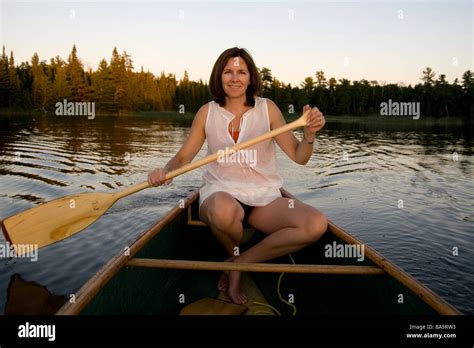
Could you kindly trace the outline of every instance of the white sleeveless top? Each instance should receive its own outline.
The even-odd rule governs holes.
[[[215,101],[210,102],[205,128],[206,137],[208,146],[208,154],[220,153],[221,155],[218,160],[206,165],[206,169],[203,175],[204,185],[200,190],[200,204],[213,193],[220,191],[226,192],[241,202],[250,206],[264,206],[281,196],[280,188],[284,182],[277,171],[275,149],[275,143],[273,139],[266,140],[233,154],[225,155],[224,151],[226,147],[230,148],[236,144],[229,131],[229,125],[235,116],[217,103]],[[249,110],[242,116],[240,131],[237,144],[254,138],[271,130],[266,98],[255,97],[255,107]]]

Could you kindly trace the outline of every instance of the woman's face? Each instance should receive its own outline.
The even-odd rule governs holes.
[[[228,61],[223,71],[222,76],[222,83],[225,94],[229,97],[234,98],[245,96],[246,90],[250,82],[250,74],[245,60],[240,57],[231,57]]]

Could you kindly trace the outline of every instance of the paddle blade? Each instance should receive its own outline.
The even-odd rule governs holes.
[[[114,204],[117,199],[116,194],[106,193],[85,193],[66,196],[32,208],[12,216],[2,221],[2,229],[7,241],[14,245],[33,245],[40,248],[64,239],[82,230],[97,220],[108,208]]]

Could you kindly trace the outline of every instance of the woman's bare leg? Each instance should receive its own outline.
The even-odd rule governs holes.
[[[255,228],[269,235],[260,242],[236,257],[232,262],[263,262],[298,250],[318,240],[327,231],[327,220],[325,216],[316,209],[297,200],[291,200],[287,198],[280,198],[263,207],[255,207],[252,211],[249,217],[249,223]],[[235,303],[243,303],[234,300],[241,299],[239,286],[240,280],[240,272],[233,271],[229,273],[229,296]]]
[[[200,208],[200,218],[209,225],[214,234],[224,247],[230,257],[224,261],[233,261],[235,248],[239,247],[243,234],[243,227],[242,222],[245,214],[241,205],[230,195],[224,192],[216,192],[207,198],[202,204]],[[240,303],[244,303],[247,299],[238,286],[237,286],[229,296],[233,302]],[[227,275],[223,272],[218,282],[218,290],[225,291],[228,287],[229,281]]]

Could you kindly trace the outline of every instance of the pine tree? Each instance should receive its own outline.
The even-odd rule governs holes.
[[[313,78],[309,76],[310,77],[306,77],[305,80],[299,85],[302,87],[303,91],[303,98],[300,102],[304,104],[305,104],[309,103],[311,98],[314,87],[314,82]],[[313,101],[310,102],[313,103]]]
[[[32,92],[32,99],[33,107],[38,110],[45,110],[47,98],[47,78],[44,72],[42,64],[40,62],[38,54],[34,53],[32,60],[32,71],[31,69],[33,79]]]
[[[85,101],[85,85],[83,64],[79,59],[77,55],[77,50],[74,44],[72,50],[68,58],[68,63],[66,67],[66,74],[68,82],[71,87],[71,97],[72,101]]]
[[[428,67],[424,70],[423,69],[421,80],[424,81],[425,85],[429,85],[430,86],[434,84],[434,79],[436,75],[432,68]]]
[[[462,76],[462,85],[465,90],[469,89],[473,84],[474,86],[474,73],[469,70],[467,70]]]
[[[52,84],[52,95],[51,99],[53,105],[58,102],[61,102],[65,99],[70,99],[71,97],[72,90],[70,82],[67,77],[67,66],[65,62],[59,56],[55,56],[57,57],[51,59],[50,66],[54,76]]]
[[[13,55],[13,51],[11,51],[10,58],[8,66],[8,70],[10,90],[10,103],[9,101],[10,106],[15,107],[20,106],[20,81],[16,70],[15,63]]]
[[[127,62],[126,53],[123,55],[119,55],[116,47],[114,47],[110,64],[111,73],[115,86],[114,102],[120,110],[124,110],[128,108],[129,104],[128,95]]]
[[[323,71],[317,71],[316,74],[316,86],[319,88],[325,88],[327,85],[327,81],[326,79]]]
[[[99,64],[98,70],[92,74],[92,84],[93,94],[92,99],[96,102],[98,110],[99,109],[105,110],[109,111],[116,110],[117,106],[115,98],[116,87],[115,82],[113,78],[111,69],[108,65],[105,59],[102,59]]]
[[[9,106],[10,102],[10,82],[8,64],[8,59],[5,52],[5,46],[3,46],[2,54],[0,57],[0,106]]]

